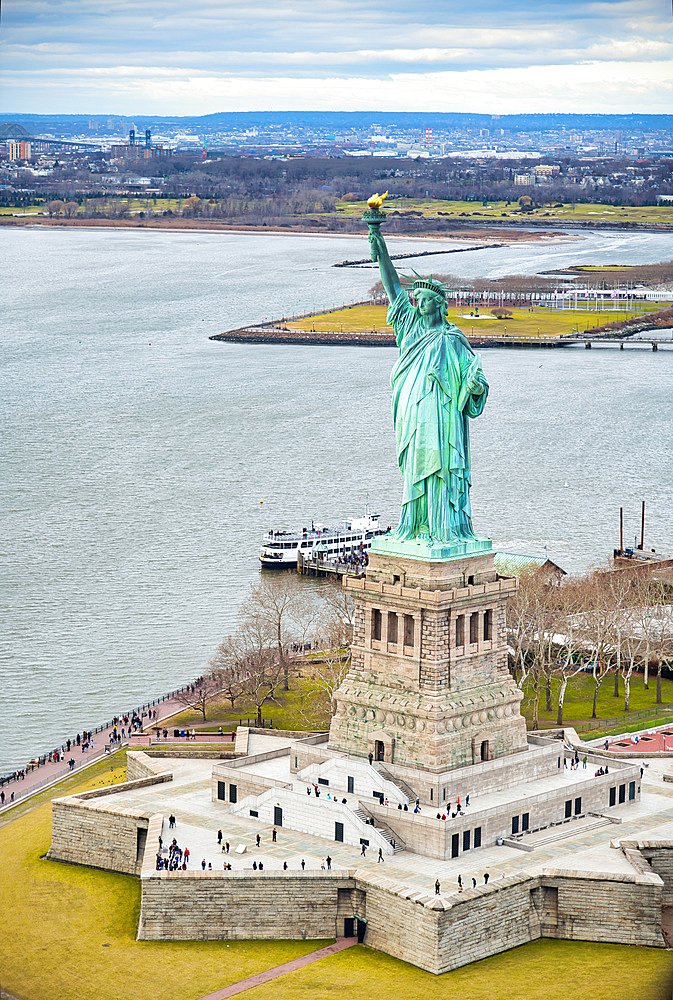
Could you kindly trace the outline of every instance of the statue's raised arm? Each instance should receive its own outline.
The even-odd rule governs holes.
[[[369,236],[372,261],[378,263],[382,282],[390,303],[394,303],[402,288],[399,276],[392,262],[385,240],[380,231],[380,227],[371,226]]]
[[[368,199],[368,208],[362,219],[368,224],[370,249],[372,262],[378,262],[381,278],[391,306],[395,301],[401,290],[401,283],[399,277],[390,257],[387,246],[381,232],[381,224],[385,221],[386,215],[381,209],[382,204],[387,196],[387,190],[383,195],[375,194]]]

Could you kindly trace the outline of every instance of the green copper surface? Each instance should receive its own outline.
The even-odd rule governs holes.
[[[402,510],[398,529],[390,535],[376,539],[372,551],[424,559],[447,559],[491,550],[491,541],[477,538],[472,527],[469,491],[471,474],[469,420],[482,414],[489,389],[481,367],[481,360],[458,328],[446,320],[446,299],[440,282],[420,281],[413,285],[417,304],[413,307],[394,267],[380,229],[382,220],[373,221],[365,215],[363,221],[368,223],[372,260],[377,261],[390,304],[386,320],[394,329],[400,353],[391,375],[392,407],[398,462],[403,478]]]

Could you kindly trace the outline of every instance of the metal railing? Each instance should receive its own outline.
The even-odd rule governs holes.
[[[53,757],[56,752],[60,756],[61,752],[70,752],[77,744],[77,736],[70,740],[70,751],[66,750],[68,738],[64,739],[61,744],[53,747],[50,751],[34,756],[29,763],[11,773],[0,777],[0,787],[22,779],[27,774],[53,761]],[[128,711],[122,714],[131,716],[136,715],[142,719],[146,717],[149,710],[190,689],[194,685],[190,683]],[[112,727],[121,716],[116,717],[99,725],[95,728],[85,730],[89,735],[96,735]]]

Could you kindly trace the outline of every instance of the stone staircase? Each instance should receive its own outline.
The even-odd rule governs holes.
[[[393,854],[397,854],[405,850],[405,845],[395,833],[384,823],[376,818],[373,828],[392,846]],[[373,818],[367,809],[361,805],[357,809],[353,810],[354,814],[365,824],[371,826],[370,819]],[[392,845],[392,840],[396,841],[394,847]]]
[[[538,848],[553,844],[568,837],[586,833],[607,826],[612,822],[610,818],[588,813],[580,818],[547,827],[530,833],[504,839],[504,845],[524,851],[533,851]]]
[[[416,793],[407,782],[397,776],[392,774],[380,761],[373,761],[372,766],[387,780],[394,784],[402,793],[407,799],[407,804],[415,802],[418,797]]]

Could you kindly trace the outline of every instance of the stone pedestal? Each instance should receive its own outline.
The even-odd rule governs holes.
[[[442,561],[425,561],[372,551],[365,579],[346,579],[345,586],[355,599],[356,609],[351,669],[336,695],[336,712],[330,727],[329,749],[409,767],[423,768],[437,773],[527,750],[525,721],[519,712],[522,695],[508,671],[505,619],[505,600],[516,591],[517,579],[498,578],[490,552]]]

